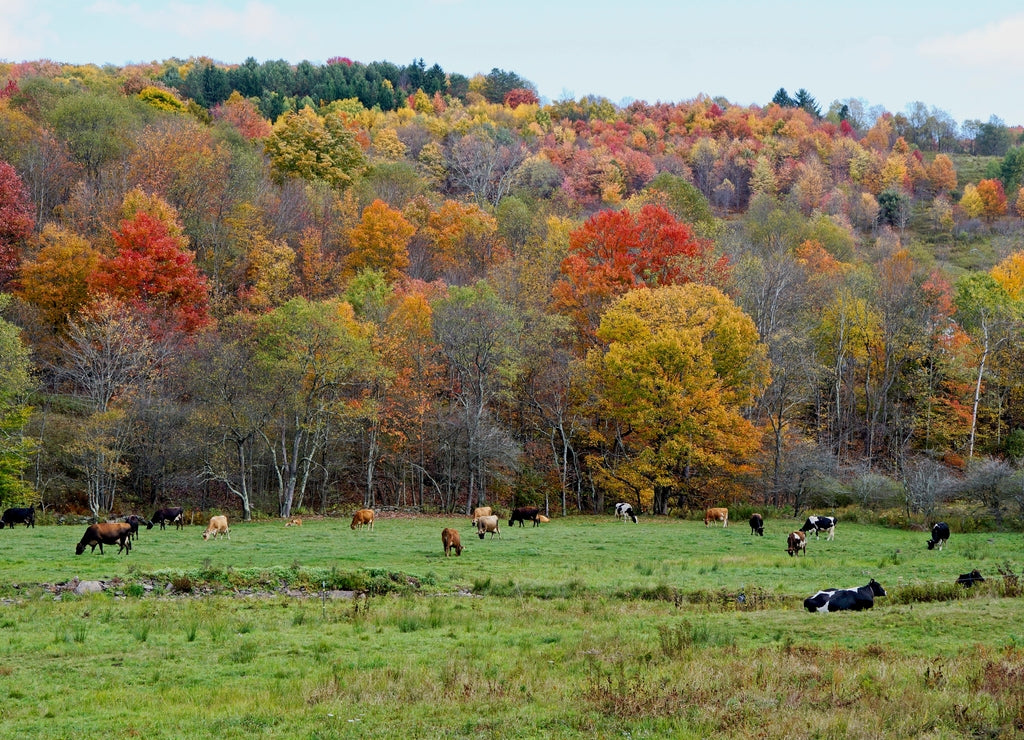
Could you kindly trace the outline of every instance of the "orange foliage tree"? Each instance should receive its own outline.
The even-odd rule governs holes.
[[[402,213],[378,199],[364,209],[361,220],[349,234],[351,251],[346,261],[347,274],[352,275],[364,269],[373,269],[382,271],[390,282],[396,280],[409,264],[408,245],[416,228],[406,220]]]

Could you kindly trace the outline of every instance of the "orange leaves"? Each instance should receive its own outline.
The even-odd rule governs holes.
[[[382,270],[389,282],[395,280],[409,264],[408,245],[415,232],[415,227],[406,220],[400,211],[395,210],[380,200],[376,200],[363,210],[361,221],[350,232],[350,243],[352,250],[346,262],[346,268],[349,275],[353,275],[364,269]]]

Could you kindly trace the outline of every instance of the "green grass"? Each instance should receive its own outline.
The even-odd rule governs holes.
[[[799,524],[793,520],[768,520],[765,538],[750,537],[746,524],[708,530],[699,522],[642,518],[639,526],[591,516],[555,521],[538,528],[502,529],[503,539],[479,541],[469,530],[467,519],[379,519],[374,532],[352,532],[343,521],[307,520],[301,530],[274,523],[233,524],[231,541],[203,542],[195,529],[143,532],[130,556],[72,554],[82,528],[47,527],[0,531],[0,736],[69,738],[97,734],[149,738],[270,736],[307,738],[644,737],[918,737],[1011,736],[1024,731],[1024,601],[1001,597],[999,567],[1021,573],[1024,547],[1020,533],[955,534],[944,552],[926,550],[927,534],[840,522],[834,542],[810,540],[807,557],[791,558],[785,553],[785,533]],[[397,572],[419,584],[383,596],[320,600],[314,587],[304,599],[272,593],[271,584],[344,571],[388,579]],[[808,614],[798,600],[821,587],[861,585],[872,576],[891,592],[868,613]],[[116,593],[56,597],[39,583],[63,583],[73,578],[122,579]],[[990,581],[968,598],[947,598],[951,580],[976,566]],[[184,578],[188,572],[195,588],[191,595],[130,589],[131,584]],[[460,558],[443,558],[439,531],[456,524],[467,547]],[[262,578],[263,588],[231,588],[244,577]],[[203,575],[216,574],[219,593],[208,596]]]

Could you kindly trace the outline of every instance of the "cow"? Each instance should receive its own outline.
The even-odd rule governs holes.
[[[537,518],[540,513],[539,507],[518,507],[513,510],[508,525],[511,528],[517,521],[522,528],[526,520],[533,520],[533,526],[539,526]]]
[[[102,556],[103,553],[103,544],[109,545],[118,544],[119,548],[118,553],[125,552],[126,556],[131,551],[131,525],[126,522],[104,522],[90,525],[76,547],[76,555],[81,555],[88,545],[93,553],[98,544]]]
[[[631,519],[635,523],[639,522],[630,503],[620,502],[615,505],[615,513],[617,518],[621,517],[624,523]]]
[[[728,517],[728,509],[723,507],[707,508],[704,522],[706,527],[709,526],[712,521],[720,521],[723,523],[723,527],[727,527]]]
[[[350,527],[354,531],[358,526],[361,530],[365,525],[372,531],[374,527],[374,511],[371,509],[360,509],[354,513]]]
[[[884,588],[872,578],[867,585],[858,588],[846,589],[828,589],[818,592],[804,601],[804,607],[810,612],[830,612],[851,610],[858,611],[873,608],[874,598],[887,595]]]
[[[758,513],[753,513],[750,518],[749,522],[751,529],[751,535],[756,534],[760,536],[764,536],[764,524],[762,515]]]
[[[153,525],[153,522],[133,514],[127,516],[124,521],[131,526],[131,531],[130,538],[134,540],[138,538],[138,532],[140,524],[143,524],[147,525],[147,529],[152,529]]]
[[[227,517],[223,515],[216,515],[211,517],[208,527],[202,534],[202,539],[207,540],[211,538],[215,539],[219,536],[230,538],[230,532]]]
[[[787,551],[790,556],[794,556],[802,552],[806,555],[806,535],[800,530],[789,533],[787,540]]]
[[[34,506],[23,508],[9,508],[5,510],[0,518],[0,529],[8,525],[13,529],[17,523],[24,523],[26,527],[35,527],[35,511]]]
[[[471,519],[475,520],[480,517],[489,516],[495,513],[491,506],[482,506],[474,508]]]
[[[495,533],[501,538],[499,527],[498,525],[499,521],[496,515],[481,517],[475,520],[475,524],[477,528],[477,532],[480,539],[484,539],[486,533],[490,532],[492,540]]]
[[[946,522],[939,522],[932,525],[931,532],[931,539],[926,543],[929,550],[937,548],[941,551],[944,545],[948,540],[950,536],[950,530]]]
[[[297,517],[285,523],[284,527],[295,526],[302,526],[302,519]]]
[[[966,588],[971,588],[976,583],[980,583],[985,581],[978,570],[974,569],[970,573],[960,574],[956,581],[956,583],[965,587]]]
[[[176,528],[183,528],[184,524],[183,515],[184,511],[183,507],[171,507],[158,509],[153,515],[151,519],[154,524],[159,524],[161,530],[165,529],[165,523],[170,522],[176,525]]]
[[[462,551],[460,536],[457,530],[452,528],[443,528],[441,535],[445,557],[450,557],[450,551],[454,549],[456,556],[460,556]]]
[[[540,514],[537,517],[536,521],[539,523],[548,523],[550,522],[550,518],[544,515]]]
[[[825,531],[827,534],[826,541],[833,540],[835,528],[837,521],[836,517],[831,517],[810,515],[800,530],[805,533],[813,532],[817,540],[820,531]]]

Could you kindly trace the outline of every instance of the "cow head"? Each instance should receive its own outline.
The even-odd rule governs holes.
[[[485,531],[482,529],[478,529],[478,534],[480,539],[484,539],[485,537]]]
[[[86,544],[83,542],[79,542],[76,546],[76,555],[81,555],[84,551]]]
[[[876,596],[886,596],[886,593],[883,587],[876,581],[872,578],[869,582],[868,586],[870,587],[873,595]]]

